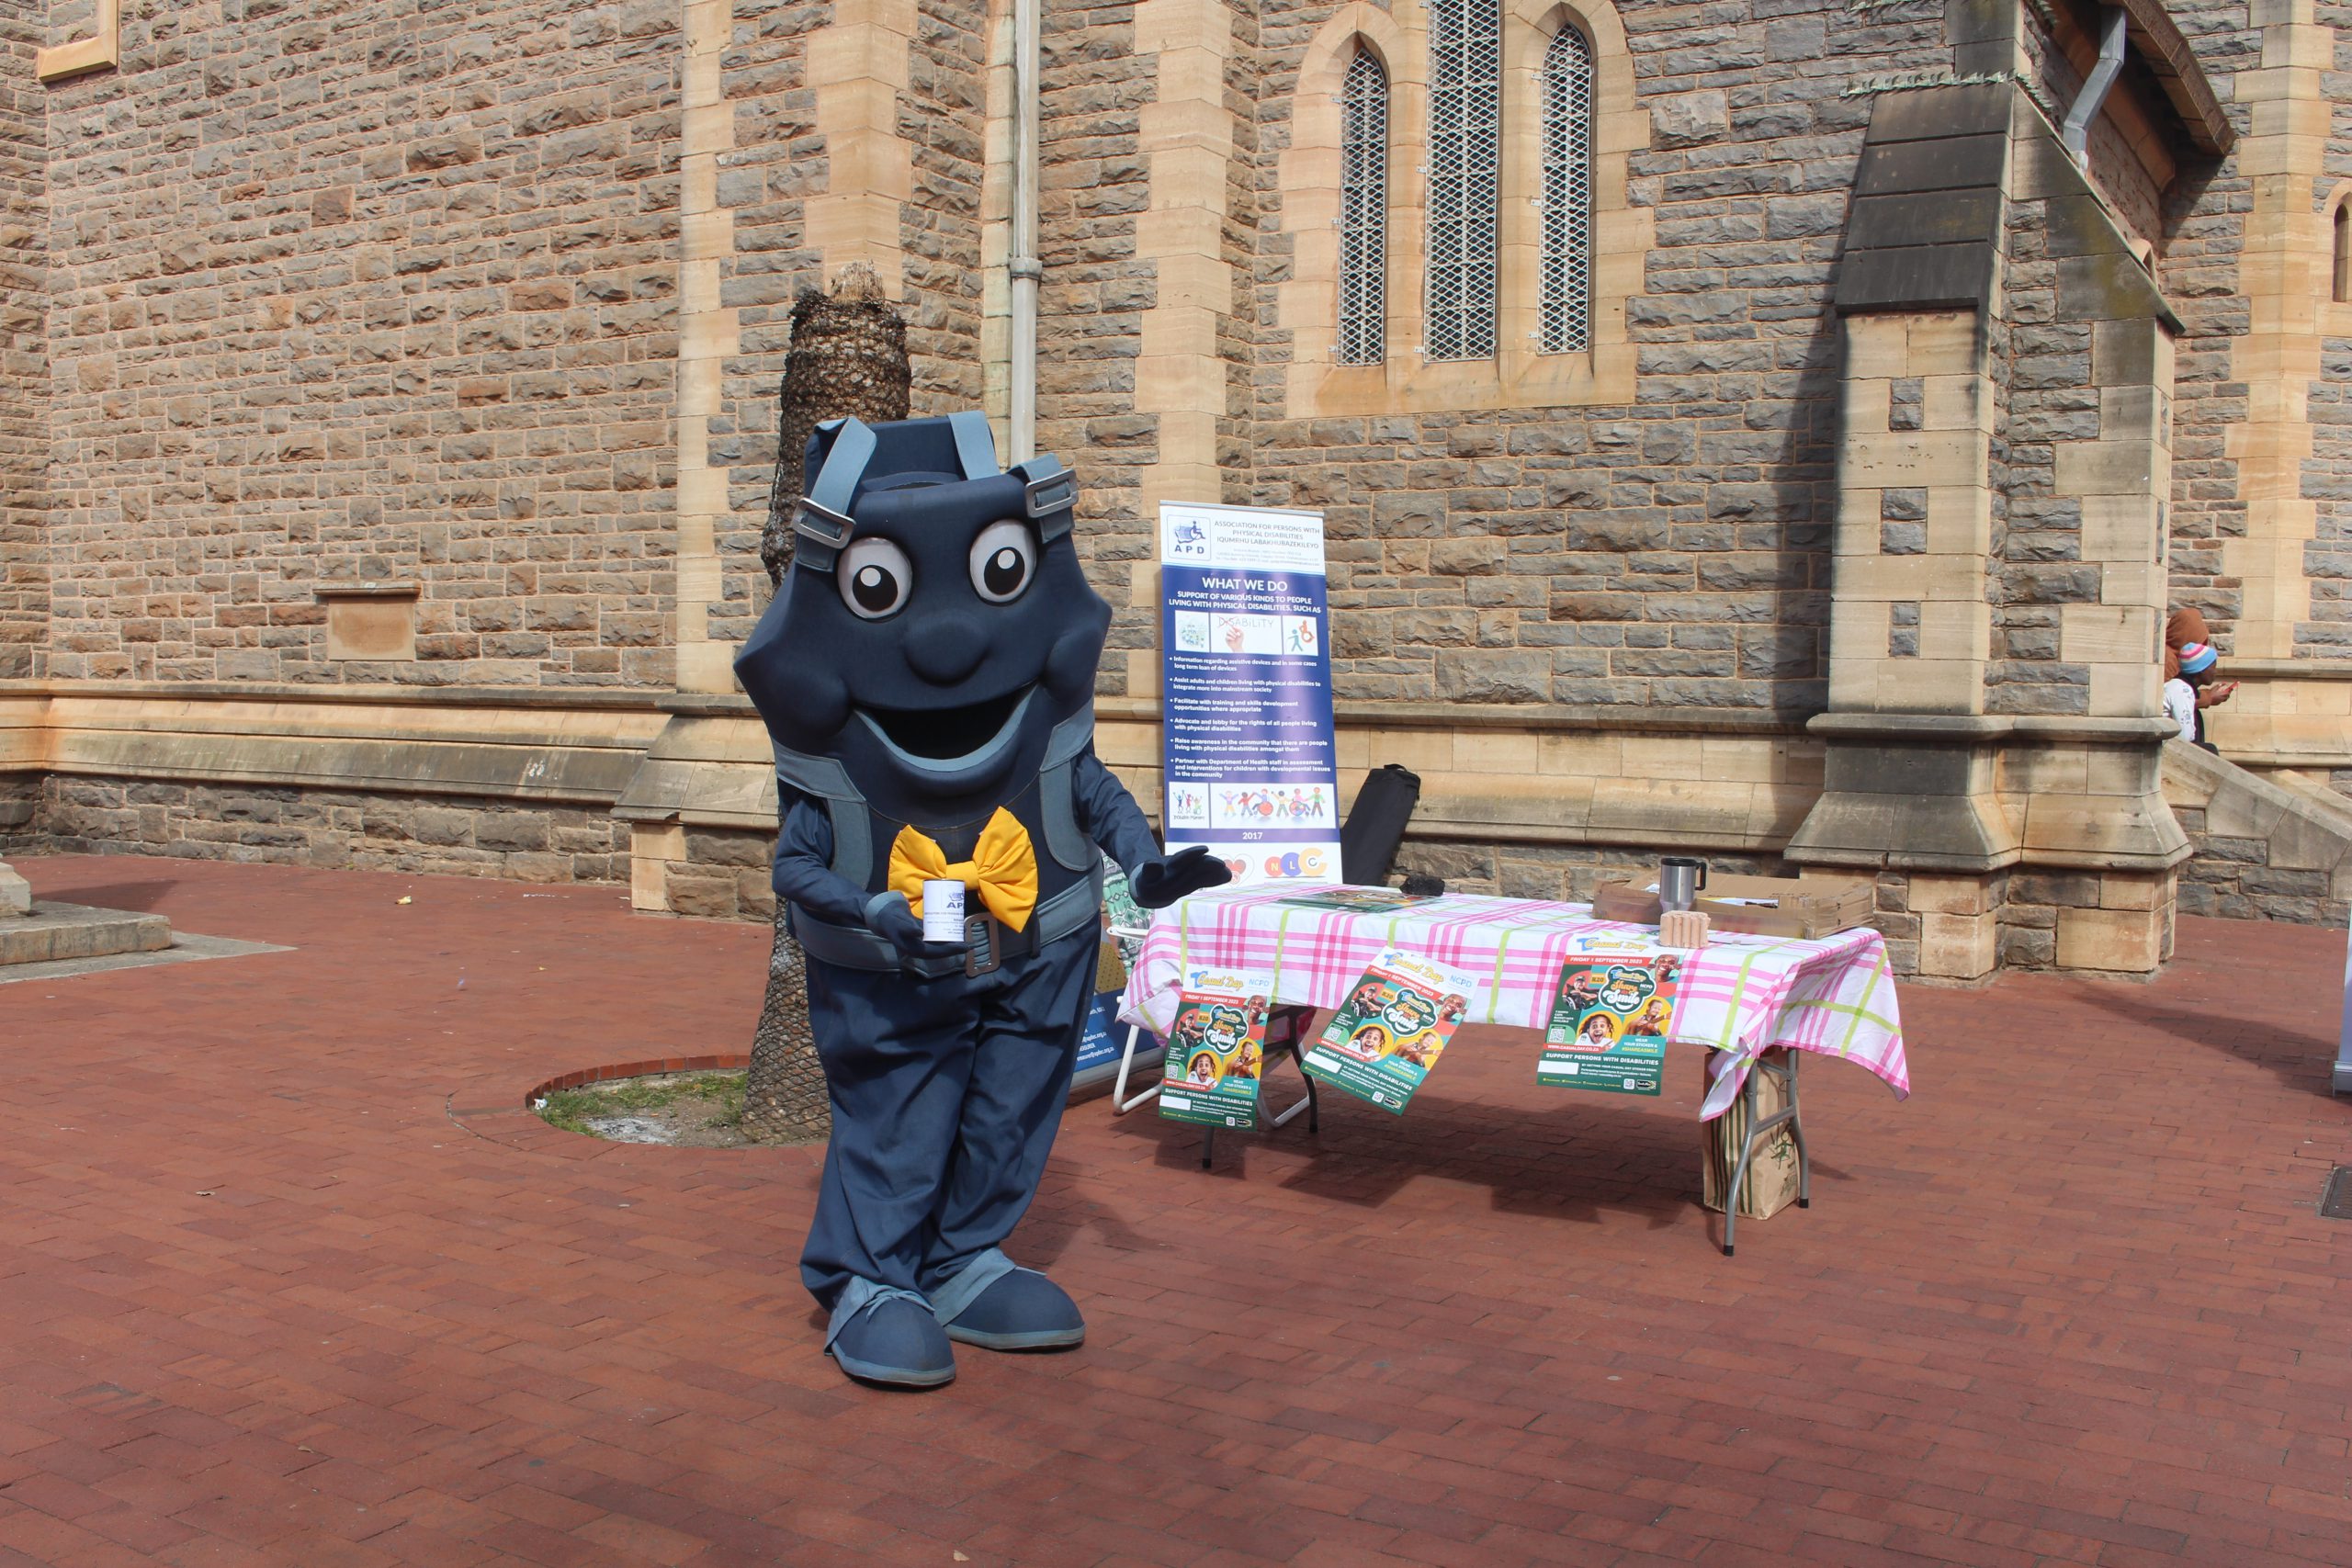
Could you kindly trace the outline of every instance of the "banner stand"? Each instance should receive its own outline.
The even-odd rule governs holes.
[[[2347,931],[2347,949],[2345,983],[2344,1008],[2339,1037],[2339,1052],[2333,1069],[2333,1091],[2338,1095],[2352,1095],[2352,931]]]
[[[1169,851],[1204,844],[1231,867],[1236,884],[1340,881],[1340,797],[1333,716],[1323,516],[1312,511],[1163,502],[1159,514],[1162,672],[1163,835]]]

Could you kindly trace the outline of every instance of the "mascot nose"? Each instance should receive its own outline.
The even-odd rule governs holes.
[[[910,630],[904,646],[908,660],[914,671],[930,684],[950,687],[964,681],[979,666],[987,652],[985,633],[976,622],[960,615],[933,615]]]

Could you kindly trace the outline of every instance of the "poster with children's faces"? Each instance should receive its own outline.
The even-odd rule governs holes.
[[[1656,1096],[1661,1093],[1666,1037],[1669,1032],[1679,966],[1673,955],[1626,953],[1576,957],[1564,965],[1538,1068],[1539,1082],[1600,1092]]]
[[[1381,953],[1356,983],[1300,1064],[1308,1076],[1400,1116],[1436,1063],[1457,1027],[1480,997],[1478,981],[1464,972],[1391,948]]]
[[[1185,972],[1177,1014],[1170,1030],[1159,1104],[1163,1118],[1193,1125],[1247,1130],[1256,1127],[1265,1032],[1272,991],[1271,980],[1265,976],[1198,968]]]

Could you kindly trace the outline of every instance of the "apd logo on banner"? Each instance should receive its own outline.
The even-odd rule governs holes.
[[[1321,513],[1308,511],[1164,502],[1160,509],[1164,831],[1170,849],[1206,844],[1228,863],[1238,883],[1338,881],[1340,809],[1328,641],[1329,618]]]

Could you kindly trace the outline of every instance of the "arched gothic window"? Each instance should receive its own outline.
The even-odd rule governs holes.
[[[2333,227],[2333,300],[2342,303],[2352,303],[2352,200],[2337,205],[2334,215]]]
[[[1576,27],[1563,26],[1547,49],[1543,68],[1542,171],[1541,346],[1544,353],[1582,352],[1589,347],[1591,310],[1591,200],[1593,64],[1590,44]]]
[[[1499,0],[1430,0],[1428,8],[1430,34],[1429,245],[1424,344],[1432,361],[1490,358],[1496,351],[1501,29]]]
[[[1385,357],[1388,111],[1388,81],[1379,60],[1361,46],[1345,73],[1341,95],[1342,112],[1338,362],[1348,365],[1378,365]]]

